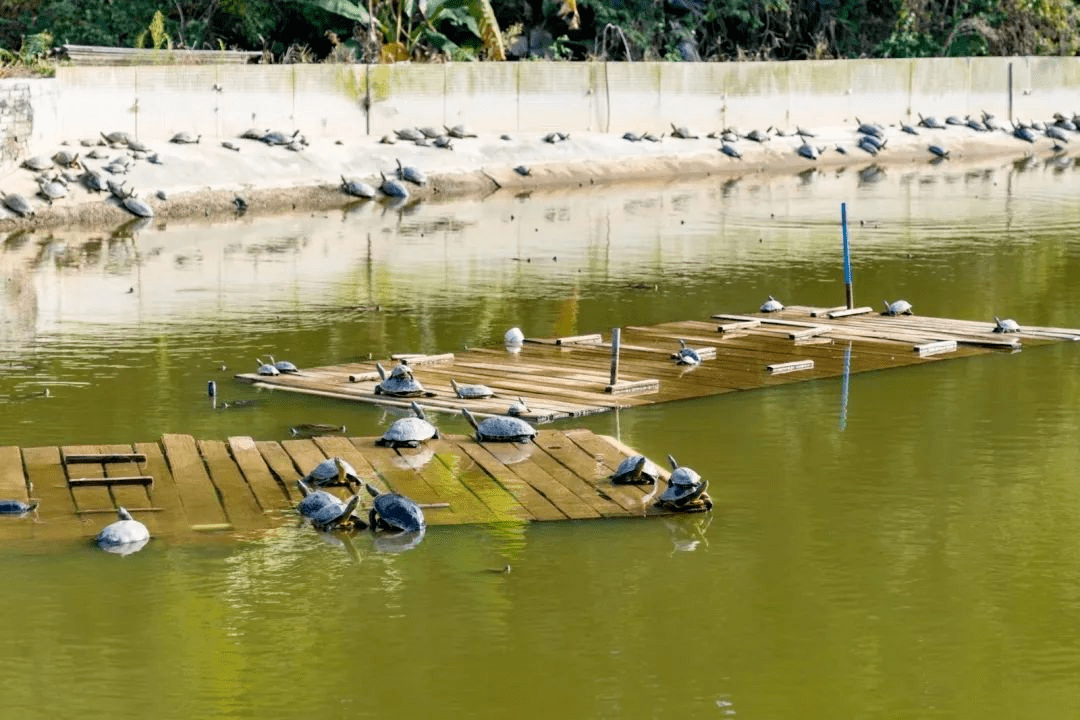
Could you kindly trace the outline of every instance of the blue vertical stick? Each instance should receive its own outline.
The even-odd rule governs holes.
[[[848,231],[846,211],[846,203],[841,203],[842,234],[843,240],[843,252],[844,272],[845,288],[847,308],[852,310],[854,307],[852,277],[848,236]]]

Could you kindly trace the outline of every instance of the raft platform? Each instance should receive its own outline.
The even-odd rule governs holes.
[[[883,316],[871,308],[790,306],[777,313],[717,314],[707,319],[620,328],[617,375],[613,378],[612,333],[526,340],[518,353],[503,347],[433,355],[402,353],[380,362],[389,371],[398,360],[406,360],[428,393],[415,399],[428,410],[458,413],[465,406],[478,416],[502,414],[520,395],[531,408],[522,418],[537,424],[613,410],[856,373],[922,364],[997,351],[1014,352],[1027,346],[1080,339],[1080,329],[1021,326],[1018,333],[994,333],[995,323],[919,316]],[[302,369],[299,373],[270,376],[239,374],[236,378],[264,387],[389,406],[407,406],[412,399],[374,394],[379,378],[373,361]],[[491,387],[497,395],[486,400],[460,400],[449,386],[452,378],[459,384],[478,383]],[[700,366],[677,365],[673,356],[683,339],[703,357]]]
[[[422,505],[429,525],[640,517],[672,514],[653,503],[667,483],[654,486],[614,485],[609,476],[624,458],[636,453],[613,438],[578,429],[560,431],[545,429],[530,444],[478,442],[471,436],[444,436],[415,449],[392,449],[375,446],[376,438],[321,437],[274,442],[234,436],[225,441],[197,440],[188,435],[170,434],[150,443],[21,448],[13,446],[0,447],[0,498],[40,501],[36,511],[25,516],[0,518],[0,539],[90,539],[116,518],[115,508],[122,505],[147,526],[154,537],[185,538],[261,530],[305,522],[294,509],[300,497],[296,482],[327,457],[339,456],[351,463],[361,477],[381,489],[402,493]],[[371,498],[361,487],[325,487],[343,498],[360,493],[362,510],[371,508]]]

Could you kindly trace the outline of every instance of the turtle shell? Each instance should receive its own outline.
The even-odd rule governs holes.
[[[768,300],[761,305],[760,311],[765,313],[772,312],[776,312],[784,309],[783,304],[772,296],[768,296]]]
[[[386,447],[417,447],[419,443],[429,439],[438,437],[438,431],[436,427],[426,420],[418,417],[407,417],[396,420],[375,444]]]
[[[626,458],[622,461],[610,479],[614,484],[654,484],[659,477],[660,469],[643,455],[635,455]]]
[[[413,532],[421,530],[427,525],[422,509],[412,500],[396,493],[382,493],[374,498],[372,511],[380,519],[395,529],[407,532]]]
[[[685,507],[703,494],[707,488],[709,482],[702,480],[688,485],[674,482],[678,469],[672,476],[668,486],[661,495],[658,502],[663,505],[668,505],[677,508]]]
[[[451,380],[452,387],[458,397],[462,399],[483,399],[492,397],[496,393],[490,387],[480,384],[459,384]]]
[[[53,160],[44,156],[34,156],[23,160],[22,167],[31,170],[35,172],[39,172],[47,170],[53,167]]]
[[[335,460],[340,460],[345,470],[346,478],[358,482],[360,481],[359,477],[354,468],[345,459],[332,457],[321,462],[312,469],[302,480],[305,484],[326,485],[337,480],[338,476],[338,470]]]
[[[1016,321],[1012,319],[1003,319],[995,317],[995,327],[992,332],[999,333],[1012,333],[1020,331],[1020,327]]]
[[[519,418],[510,416],[492,416],[486,418],[477,425],[477,441],[512,442],[528,442],[538,433],[529,423]]]
[[[138,217],[149,218],[154,216],[154,211],[148,204],[133,196],[126,196],[121,202],[126,209]]]
[[[2,499],[0,502],[0,514],[7,515],[21,515],[33,511],[38,505],[37,501],[28,503],[19,500],[9,499]]]
[[[912,308],[911,303],[903,299],[899,299],[891,303],[885,300],[886,310],[883,314],[892,316],[904,314],[911,314]]]
[[[17,193],[9,193],[3,196],[3,202],[6,207],[13,212],[22,217],[31,216],[35,214],[29,202],[21,195]]]
[[[306,517],[314,519],[323,507],[329,505],[336,505],[343,508],[345,504],[341,502],[339,498],[325,491],[317,490],[306,495],[298,504],[297,509],[300,514]]]
[[[408,190],[399,180],[391,178],[384,178],[380,188],[384,194],[391,197],[408,198],[410,194]]]
[[[103,546],[112,545],[121,545],[144,542],[149,539],[149,532],[144,524],[134,519],[125,508],[120,507],[117,511],[119,519],[99,532],[96,538],[98,544]]]
[[[331,529],[353,512],[359,503],[359,496],[353,495],[346,503],[334,497],[334,502],[328,502],[320,507],[309,517],[316,528],[327,530]]]
[[[424,394],[424,389],[420,382],[416,380],[408,366],[404,365],[399,365],[394,368],[389,377],[382,380],[375,388],[375,393],[399,397],[414,397]]]

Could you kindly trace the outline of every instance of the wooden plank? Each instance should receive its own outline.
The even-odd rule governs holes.
[[[148,475],[138,475],[136,476],[100,477],[73,477],[68,480],[69,485],[73,487],[81,487],[100,486],[109,487],[115,485],[138,485],[145,486],[153,484],[153,477]]]
[[[183,505],[187,519],[192,526],[219,525],[228,523],[228,519],[205,467],[194,438],[188,435],[166,434],[162,436],[162,446]]]
[[[509,520],[526,521],[533,519],[532,514],[512,495],[456,444],[456,442],[472,442],[472,438],[466,436],[442,437],[428,442],[435,454],[434,459],[487,507],[491,510],[497,521],[504,522]]]
[[[247,484],[238,466],[229,455],[226,444],[222,441],[200,440],[197,444],[199,451],[203,457],[211,480],[216,488],[228,520],[236,529],[241,530],[265,527],[267,522],[262,510]]]
[[[277,512],[290,508],[292,504],[287,493],[270,470],[251,437],[241,436],[228,437],[229,448],[249,487],[263,512]]]
[[[809,359],[796,361],[770,364],[765,367],[770,373],[777,374],[787,373],[812,369],[814,368],[814,361]]]
[[[454,443],[463,454],[471,459],[528,511],[532,518],[538,520],[565,520],[568,516],[547,498],[505,466],[481,445],[469,438],[455,439]]]
[[[830,310],[825,313],[825,316],[832,319],[847,317],[866,314],[874,312],[874,309],[868,306],[863,306],[850,309],[846,308]]]
[[[600,344],[603,340],[602,335],[598,333],[590,334],[571,336],[556,338],[554,344],[558,346],[576,344]]]
[[[300,472],[284,449],[275,441],[256,441],[255,445],[266,464],[277,478],[279,485],[287,496],[288,504],[293,507],[302,497],[295,482],[306,474]]]
[[[788,338],[794,340],[802,340],[815,337],[830,332],[833,328],[827,325],[820,325],[815,327],[790,331],[786,333]]]
[[[426,447],[419,450],[426,458],[430,453],[431,461],[420,463],[407,463],[428,485],[438,490],[439,494],[445,498],[454,512],[463,517],[470,523],[488,523],[509,520],[518,518],[497,515],[490,507],[461,482],[457,474],[451,471],[452,462],[448,464],[434,461],[436,448],[443,450],[444,454],[449,451],[449,447],[444,441],[432,440],[425,443]],[[403,449],[395,452],[399,457],[403,453],[419,451]]]
[[[104,458],[115,458],[101,461],[106,478],[151,477],[151,483],[125,483],[109,486],[109,492],[115,505],[124,507],[134,514],[152,507],[149,490],[153,478],[141,468],[139,463],[134,458],[142,458],[141,462],[145,464],[145,453],[133,453],[131,445],[118,445],[96,445],[97,456]],[[158,526],[156,518],[157,512],[151,512],[147,517],[138,514],[138,518],[146,524],[152,536],[158,533]],[[68,467],[69,474],[73,471]]]
[[[656,492],[655,486],[637,485],[616,485],[610,482],[610,478],[624,457],[617,454],[610,446],[594,443],[588,448],[582,444],[580,437],[571,437],[571,431],[567,431],[560,440],[558,448],[547,446],[550,442],[542,435],[537,435],[548,451],[558,455],[560,460],[572,466],[578,474],[592,484],[595,488],[622,506],[630,516],[643,516],[647,511]],[[668,473],[658,464],[662,478],[667,479]],[[638,453],[630,451],[625,456]],[[603,451],[597,453],[597,447]]]
[[[913,350],[921,357],[953,352],[957,350],[957,342],[954,340],[943,340],[927,343],[920,344],[914,346]]]
[[[757,328],[761,327],[761,321],[756,319],[751,320],[738,321],[720,324],[717,327],[717,332],[723,334]]]
[[[155,478],[154,484],[146,488],[150,505],[162,508],[161,512],[155,514],[146,521],[152,535],[156,533],[172,535],[183,535],[190,531],[190,523],[186,515],[178,488],[170,470],[161,446],[156,443],[134,443],[133,448],[147,457],[143,469]]]
[[[81,485],[77,483],[69,486],[79,511],[109,509],[115,509],[115,504],[106,486],[97,485]],[[105,478],[104,464],[96,463],[79,466],[79,473],[86,478]],[[75,445],[62,448],[62,456],[69,454],[96,454],[96,446],[90,445]],[[65,468],[70,479],[72,470]]]
[[[93,525],[76,515],[76,505],[69,488],[61,461],[59,448],[53,447],[22,448],[22,458],[32,497],[39,499],[40,503],[36,513],[38,522],[29,523],[33,539],[51,539],[94,536],[105,525]]]
[[[543,450],[532,443],[523,444],[494,442],[486,442],[481,445],[496,459],[521,479],[529,484],[571,519],[581,519],[602,517],[598,511],[536,464],[528,461],[535,451],[542,454]]]
[[[17,446],[2,446],[0,450],[0,498],[28,502],[30,497],[28,492],[27,481],[24,475],[21,455]]]
[[[348,438],[360,454],[364,456],[377,477],[373,484],[380,490],[391,490],[405,496],[422,505],[438,505],[449,502],[449,507],[436,507],[423,510],[430,524],[461,524],[469,521],[462,508],[453,506],[453,497],[446,488],[433,488],[417,473],[405,464],[395,464],[396,454],[392,449],[375,447],[371,438]]]
[[[555,462],[561,466],[562,472],[557,475],[554,471],[548,470],[578,495],[584,498],[592,496],[600,501],[591,503],[605,517],[623,517],[643,514],[642,489],[637,486],[620,486],[610,483],[611,472],[560,431],[541,430],[535,438],[536,444]],[[573,477],[574,481],[567,483],[565,477]]]
[[[125,463],[129,462],[142,463],[146,461],[146,456],[142,453],[112,453],[103,452],[99,453],[86,453],[80,454],[72,453],[63,455],[63,462],[68,465],[72,464],[87,463]]]
[[[659,392],[660,388],[660,384],[659,380],[653,379],[648,380],[634,381],[629,382],[625,381],[620,381],[613,385],[605,385],[604,392],[616,395],[639,394],[646,394]]]

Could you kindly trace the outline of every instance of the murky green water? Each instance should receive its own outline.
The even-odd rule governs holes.
[[[901,370],[825,381],[593,417],[579,423],[661,458],[667,451],[710,477],[717,506],[710,517],[433,529],[415,551],[388,553],[365,534],[333,547],[301,527],[199,547],[158,541],[123,559],[83,543],[0,548],[9,631],[0,642],[0,670],[10,717],[482,717],[1071,718],[1080,713],[1080,493],[1075,479],[1080,431],[1080,344],[1063,344]],[[1004,165],[983,172],[939,166],[860,177],[854,170],[803,177],[641,186],[419,206],[403,214],[368,205],[322,217],[241,218],[226,226],[175,224],[128,234],[65,232],[8,237],[0,254],[0,444],[144,442],[165,432],[281,439],[296,422],[337,422],[356,435],[380,434],[388,419],[376,408],[251,389],[230,379],[268,353],[306,365],[499,343],[506,328],[519,324],[530,335],[568,334],[754,309],[770,293],[789,303],[836,305],[844,299],[839,263],[839,203],[849,203],[857,301],[909,298],[918,313],[980,319],[1006,314],[1025,324],[1080,327],[1080,226],[1072,167]],[[255,408],[212,410],[205,393],[212,378],[224,399],[257,399]],[[458,418],[443,417],[444,430],[465,432]]]

